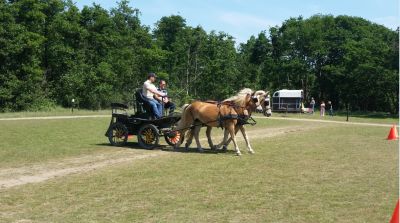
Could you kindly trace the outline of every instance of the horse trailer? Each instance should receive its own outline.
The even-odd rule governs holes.
[[[290,90],[285,89],[274,92],[272,99],[272,111],[283,112],[301,112],[301,104],[303,101],[304,96],[303,91],[304,90]]]

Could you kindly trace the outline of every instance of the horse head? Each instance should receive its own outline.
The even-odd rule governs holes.
[[[253,94],[248,94],[246,99],[246,103],[245,107],[250,111],[255,111],[256,108],[264,103],[267,95],[269,93],[262,90],[258,90],[258,91],[251,93]]]

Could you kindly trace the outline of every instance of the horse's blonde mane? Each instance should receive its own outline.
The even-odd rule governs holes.
[[[249,88],[245,88],[241,90],[240,90],[237,95],[236,95],[224,100],[224,102],[228,101],[232,101],[233,102],[237,105],[240,106],[244,106],[246,102],[245,100],[247,95],[249,95],[253,94],[253,90],[252,90]]]
[[[258,98],[260,103],[263,103],[268,95],[269,93],[269,91],[266,91],[268,92],[261,90],[259,90],[255,92],[254,95],[254,96]]]
[[[255,96],[262,95],[266,95],[267,93],[266,92],[262,90],[259,90],[255,92],[254,95]]]

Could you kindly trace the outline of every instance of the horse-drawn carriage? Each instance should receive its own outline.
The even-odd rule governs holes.
[[[110,123],[105,135],[113,146],[122,146],[126,144],[129,137],[133,135],[137,136],[139,145],[143,148],[148,149],[152,149],[158,146],[160,137],[164,137],[166,141],[169,145],[173,146],[180,140],[180,133],[177,131],[172,131],[172,129],[180,119],[181,114],[177,113],[173,113],[166,115],[159,119],[155,119],[149,103],[142,94],[142,89],[137,89],[135,93],[135,113],[130,115],[128,113],[128,106],[120,103],[111,103],[112,111],[112,115]]]
[[[207,126],[207,137],[211,149],[226,147],[232,140],[237,155],[242,155],[234,138],[239,129],[242,133],[250,153],[254,153],[249,143],[248,138],[245,132],[244,125],[249,124],[255,124],[255,120],[251,118],[251,112],[255,110],[258,106],[264,103],[265,98],[268,93],[262,90],[254,91],[248,88],[241,90],[238,94],[223,101],[195,101],[184,108],[182,114],[176,113],[170,114],[159,119],[155,119],[150,105],[142,93],[141,88],[135,92],[136,110],[135,114],[129,116],[127,113],[127,105],[116,103],[112,103],[112,117],[106,135],[112,145],[119,146],[125,145],[130,135],[137,135],[140,146],[147,149],[152,149],[158,146],[160,136],[164,136],[167,143],[175,148],[179,148],[183,141],[183,137],[187,131],[190,131],[185,147],[187,148],[191,143],[193,136],[196,140],[197,147],[199,151],[203,151],[199,141],[199,131],[202,126]],[[210,133],[212,127],[221,127],[225,129],[223,141],[215,147],[212,143]],[[230,139],[227,138],[229,133]]]

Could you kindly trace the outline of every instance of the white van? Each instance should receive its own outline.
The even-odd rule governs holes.
[[[304,97],[303,90],[290,90],[285,89],[274,92],[272,100],[272,111],[278,111],[297,112],[301,112],[301,105]]]

